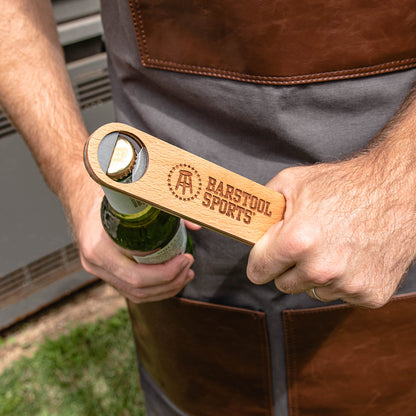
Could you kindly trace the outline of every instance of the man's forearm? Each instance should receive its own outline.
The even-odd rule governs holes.
[[[392,297],[416,256],[416,99],[414,91],[390,122],[364,150],[348,159],[337,162],[290,168],[280,172],[268,185],[286,196],[285,220],[272,226],[254,247],[250,254],[247,272],[250,280],[259,284],[274,280],[278,289],[286,293],[308,292],[314,297],[324,301],[341,299],[349,303],[372,308],[382,306]]]
[[[416,162],[416,82],[403,103],[395,115],[380,132],[369,144],[368,148],[363,153],[373,153],[378,156],[381,153],[388,157],[387,163],[397,164],[403,167],[408,166],[412,170],[408,173],[414,172]],[[384,166],[386,169],[388,166]]]
[[[50,188],[57,194],[63,192],[68,184],[63,182],[64,170],[68,170],[71,165],[75,167],[82,163],[82,146],[87,135],[69,79],[61,47],[58,38],[50,0],[9,0],[4,2],[0,19],[0,96],[2,106],[29,146]]]

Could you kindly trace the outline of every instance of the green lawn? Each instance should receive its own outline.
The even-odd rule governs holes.
[[[47,339],[41,344],[33,357],[20,359],[0,375],[0,415],[27,416],[144,416],[145,412],[138,380],[138,374],[133,342],[127,310],[122,308],[112,318],[95,323],[79,326],[71,330],[69,334],[61,336],[56,340]]]

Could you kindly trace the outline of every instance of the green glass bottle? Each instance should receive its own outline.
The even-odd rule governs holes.
[[[105,195],[101,208],[101,219],[104,228],[113,241],[122,247],[133,252],[133,257],[138,263],[153,264],[163,263],[177,255],[186,252],[193,252],[192,242],[187,232],[183,221],[179,218],[108,188],[104,188]],[[136,159],[136,153],[133,145],[123,136],[118,137],[106,174],[114,180],[127,183],[132,181],[132,172]]]

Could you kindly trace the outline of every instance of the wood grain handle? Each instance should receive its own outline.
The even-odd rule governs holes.
[[[91,135],[86,144],[84,158],[86,167],[92,178],[102,186],[115,190],[152,205],[160,209],[236,239],[250,245],[254,245],[270,226],[282,219],[285,207],[285,201],[282,195],[266,187],[174,146],[132,127],[121,123],[110,123],[99,128]],[[139,150],[140,160],[133,175],[134,183],[121,183],[113,180],[105,174],[117,137],[119,133],[128,138]]]

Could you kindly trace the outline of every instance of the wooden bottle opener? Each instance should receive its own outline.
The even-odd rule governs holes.
[[[167,212],[231,237],[247,244],[254,245],[271,225],[282,220],[285,207],[285,201],[283,195],[257,183],[127,125],[119,123],[111,123],[103,126],[95,131],[88,140],[85,147],[84,159],[87,170],[93,179],[101,185],[133,197]],[[136,149],[137,159],[133,172],[132,183],[118,183],[106,175],[115,144],[120,134],[128,139]]]

